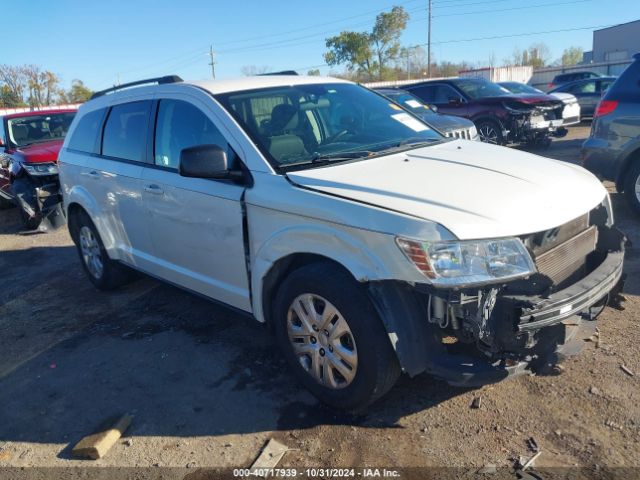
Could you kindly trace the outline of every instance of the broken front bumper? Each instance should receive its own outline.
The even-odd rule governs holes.
[[[604,228],[587,274],[567,287],[548,295],[515,294],[505,285],[501,292],[494,297],[495,305],[487,320],[485,333],[475,339],[459,340],[430,320],[430,296],[438,295],[441,299],[443,294],[424,284],[409,285],[396,282],[371,282],[370,294],[378,312],[386,327],[403,370],[412,376],[425,371],[454,385],[475,386],[497,382],[506,378],[528,373],[546,373],[566,356],[578,353],[587,338],[593,334],[596,324],[595,319],[623,287],[624,235],[614,228]],[[460,301],[460,292],[452,291],[447,293],[447,306]],[[485,305],[485,297],[491,291],[487,289],[478,298],[477,305]],[[461,306],[473,306],[475,300],[470,303]]]

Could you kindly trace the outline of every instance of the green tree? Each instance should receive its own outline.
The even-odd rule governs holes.
[[[331,66],[346,64],[348,71],[363,74],[369,78],[377,77],[381,79],[389,69],[389,63],[397,58],[400,52],[400,37],[406,26],[409,16],[403,7],[394,6],[389,12],[382,12],[376,18],[375,23],[371,32],[359,32],[345,31],[336,36],[325,39],[328,50],[324,55],[325,62]]]
[[[78,79],[74,79],[69,90],[67,91],[61,90],[59,96],[58,103],[63,104],[68,104],[83,103],[89,100],[93,93],[93,91],[86,86],[82,81]]]
[[[320,76],[321,74],[319,69],[310,69],[309,71],[308,69],[307,75],[312,76]]]
[[[377,58],[379,74],[380,79],[382,79],[389,62],[397,57],[400,50],[400,37],[406,26],[409,16],[403,7],[394,6],[390,12],[383,12],[378,15],[370,37],[374,52]]]
[[[7,108],[24,106],[24,94],[26,87],[26,78],[23,67],[8,65],[4,64],[0,66],[0,81],[1,87],[2,105]]]
[[[331,66],[342,64],[347,64],[347,69],[351,72],[365,73],[370,77],[374,75],[378,67],[373,60],[373,54],[370,43],[370,34],[362,32],[341,32],[339,35],[326,39],[326,47],[330,50],[324,54],[324,58],[327,64]]]
[[[574,46],[564,49],[561,59],[561,65],[566,66],[575,65],[582,61],[583,55],[583,49],[579,47]]]

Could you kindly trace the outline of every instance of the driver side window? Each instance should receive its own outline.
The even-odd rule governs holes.
[[[225,150],[229,157],[230,149],[224,137],[221,133],[203,112],[193,105],[185,101],[168,99],[160,101],[157,114],[154,148],[154,164],[160,166],[175,169],[179,169],[180,153],[183,149],[197,145],[216,144]]]

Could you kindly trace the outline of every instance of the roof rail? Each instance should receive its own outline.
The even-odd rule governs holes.
[[[283,71],[271,72],[259,74],[256,76],[262,76],[281,75],[296,75],[297,77],[298,73],[296,71],[292,70],[285,70]]]
[[[155,83],[158,84],[167,84],[181,82],[183,81],[182,78],[176,75],[171,75],[167,76],[159,77],[136,81],[118,85],[113,87],[102,90],[94,93],[90,98],[91,99],[97,98],[104,95],[108,93],[135,86]]]

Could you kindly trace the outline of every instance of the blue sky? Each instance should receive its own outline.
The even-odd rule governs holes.
[[[4,2],[0,63],[17,64],[37,64],[60,75],[65,86],[77,77],[94,89],[106,88],[119,78],[121,82],[173,73],[192,79],[210,78],[207,52],[211,43],[217,52],[216,71],[218,79],[238,76],[245,65],[269,66],[274,70],[305,68],[323,64],[324,39],[343,30],[370,30],[377,12],[402,4],[410,13],[411,18],[402,39],[404,45],[423,44],[427,40],[426,0],[376,0],[358,1],[336,0],[243,0],[230,1],[202,0],[116,0],[100,1],[60,0],[52,1],[31,0],[22,2]],[[550,47],[554,58],[559,57],[565,47],[574,45],[591,50],[592,31],[588,29],[497,39],[466,41],[461,40],[623,23],[640,18],[640,8],[637,0],[433,0],[433,54],[436,59],[487,64],[492,54],[499,63],[516,48],[523,48],[541,40]],[[330,72],[328,67],[320,67],[322,74]]]

